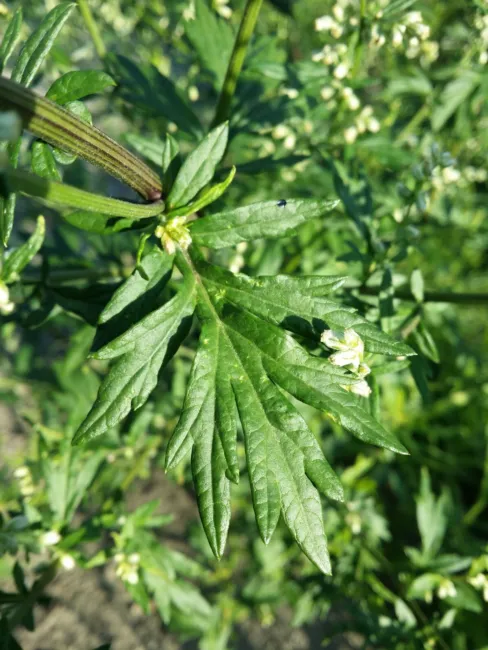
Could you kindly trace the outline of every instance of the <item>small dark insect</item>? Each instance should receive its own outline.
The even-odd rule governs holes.
[[[278,207],[285,207],[287,205],[287,201],[283,199],[282,199],[278,201],[277,204]]]

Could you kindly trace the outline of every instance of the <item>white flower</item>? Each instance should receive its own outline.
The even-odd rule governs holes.
[[[425,24],[422,23],[417,25],[416,30],[417,35],[419,36],[421,40],[425,40],[429,38],[431,31],[429,26]]]
[[[296,142],[296,138],[295,134],[291,133],[285,138],[283,145],[284,144],[285,149],[291,150],[295,148]]]
[[[358,372],[363,359],[364,349],[364,343],[358,334],[353,329],[349,328],[343,331],[325,330],[321,336],[321,341],[328,347],[337,351],[329,357],[329,361],[334,365],[342,367],[347,366],[351,370]]]
[[[188,21],[195,20],[196,15],[195,10],[195,5],[192,1],[183,11],[183,17],[185,21]]]
[[[192,239],[189,231],[185,224],[186,224],[186,217],[175,217],[165,224],[159,225],[155,231],[155,236],[161,239],[162,246],[169,255],[175,254],[177,245],[183,250],[187,250],[192,243]],[[128,448],[128,450],[133,451]]]
[[[488,583],[486,576],[482,573],[478,573],[477,575],[468,579],[469,583],[474,587],[477,589],[481,589],[485,587]]]
[[[71,555],[67,554],[63,554],[60,558],[60,562],[62,566],[65,570],[69,571],[74,569],[76,565],[76,563],[74,559]]]
[[[15,305],[11,300],[10,302],[10,297],[9,290],[7,286],[4,282],[0,281],[0,314],[7,315],[13,312]]]
[[[452,581],[445,579],[441,583],[437,591],[437,594],[440,599],[444,599],[448,597],[455,597],[457,593],[456,587]]]
[[[392,44],[394,48],[400,48],[403,42],[403,34],[401,30],[397,27],[396,26],[393,30],[392,35]]]
[[[315,20],[315,31],[322,31],[329,30],[333,27],[337,25],[336,21],[329,15],[325,15],[320,17]]]
[[[367,125],[368,130],[373,133],[377,133],[380,129],[380,124],[378,120],[373,117],[368,120]]]
[[[338,39],[342,36],[343,32],[343,30],[342,26],[341,26],[336,23],[332,27],[330,31],[332,36],[337,39]]]
[[[282,94],[287,96],[290,99],[295,99],[298,97],[299,93],[297,89],[295,88],[285,88],[282,90]]]
[[[340,63],[335,69],[333,74],[336,79],[343,79],[348,76],[349,71],[349,67],[348,65],[344,63]]]
[[[343,135],[344,135],[345,142],[349,144],[353,144],[356,140],[358,135],[358,129],[354,126],[353,126],[346,128]]]
[[[420,23],[422,23],[422,15],[420,11],[413,11],[407,13],[404,18],[404,23],[408,25],[412,25]]]
[[[345,341],[349,348],[349,349],[353,349],[359,351],[361,358],[364,352],[364,344],[361,338],[353,328],[349,328],[344,331],[344,337]]]
[[[351,366],[356,372],[358,369],[361,361],[360,354],[355,350],[346,350],[344,351],[336,352],[329,357],[329,361],[334,365],[342,367],[347,366]]]
[[[371,393],[371,389],[366,380],[362,380],[355,384],[350,385],[348,388],[349,391],[362,397],[368,398]]]
[[[371,370],[369,366],[365,363],[361,363],[358,369],[358,373],[357,373],[359,377],[365,377],[371,373]]]
[[[14,471],[14,476],[19,479],[24,478],[28,476],[30,476],[30,471],[28,467],[26,466],[21,466]]]
[[[456,183],[461,179],[461,174],[458,170],[453,167],[447,167],[442,170],[442,177],[443,181],[447,184],[452,183]]]
[[[326,101],[330,100],[334,95],[335,93],[335,89],[329,86],[325,86],[321,89],[320,93],[323,100]]]
[[[124,579],[130,584],[133,585],[137,584],[139,581],[139,576],[137,571],[131,571],[126,574]]]
[[[345,332],[341,330],[326,330],[322,332],[320,339],[325,345],[331,349],[336,350],[347,350],[348,346],[345,340]]]
[[[335,17],[338,22],[343,22],[344,18],[344,11],[343,7],[338,4],[337,4],[333,6],[332,11]]]
[[[385,44],[386,40],[385,36],[379,32],[378,26],[374,25],[372,30],[371,37],[372,44],[376,47],[380,48]]]
[[[61,539],[61,535],[56,531],[52,530],[45,533],[40,537],[40,541],[43,546],[53,546],[57,544]]]
[[[356,512],[351,512],[346,515],[345,519],[351,530],[353,534],[358,535],[361,531],[362,527],[362,523],[360,515]]]
[[[290,129],[284,124],[279,124],[273,129],[272,134],[273,139],[274,139],[278,140],[283,139],[290,133]]]
[[[199,91],[197,87],[193,85],[188,88],[188,96],[190,100],[190,101],[195,102],[199,99]]]
[[[480,53],[479,59],[479,63],[482,65],[486,65],[484,64],[488,63],[488,51],[482,51],[484,52]]]
[[[139,581],[139,576],[138,572],[140,559],[140,555],[138,553],[134,553],[128,556],[122,553],[118,553],[113,557],[117,565],[116,571],[116,575],[126,582],[133,585],[137,584]]]

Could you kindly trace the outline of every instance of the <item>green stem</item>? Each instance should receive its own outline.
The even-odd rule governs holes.
[[[478,293],[462,292],[456,293],[452,292],[432,291],[426,291],[424,294],[424,302],[448,303],[472,305],[479,304],[488,304],[488,293]],[[408,290],[395,289],[395,297],[403,300],[415,302],[416,300],[412,293]],[[360,293],[365,295],[376,296],[380,294],[380,287],[360,287]]]
[[[237,83],[244,61],[248,45],[253,33],[262,4],[262,0],[247,0],[247,2],[227,70],[212,126],[214,127],[224,122],[229,118],[231,105],[236,89]]]
[[[431,108],[429,104],[423,104],[420,108],[410,121],[405,127],[399,134],[396,139],[396,144],[400,144],[406,141],[409,135],[415,131],[425,119],[429,116],[430,108]]]
[[[99,58],[104,59],[107,53],[107,51],[99,30],[87,1],[88,0],[78,0],[79,9],[93,42]]]
[[[125,279],[130,275],[131,270],[121,270],[116,266],[111,267],[95,268],[83,268],[53,269],[48,271],[47,276],[43,276],[41,272],[37,271],[25,271],[22,276],[22,284],[27,285],[31,285],[44,284],[50,287],[62,286],[66,283],[71,283],[79,281],[89,281],[93,282],[100,281],[120,280]]]
[[[162,186],[158,175],[143,162],[109,137],[94,127],[83,122],[62,107],[47,99],[40,96],[16,82],[0,77],[0,110],[13,110],[20,114],[25,129],[52,145],[76,155],[100,167],[132,188],[147,200],[156,200],[161,197]]]
[[[473,505],[464,516],[463,521],[468,526],[473,524],[478,518],[488,505],[486,498],[480,497]]]
[[[164,204],[161,200],[150,204],[143,205],[97,195],[74,187],[49,180],[24,171],[8,168],[1,172],[9,192],[19,192],[42,200],[46,202],[77,208],[85,211],[101,213],[109,216],[122,217],[136,220],[154,217],[162,213],[164,209]]]

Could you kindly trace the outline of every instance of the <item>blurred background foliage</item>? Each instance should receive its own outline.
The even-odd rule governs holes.
[[[237,166],[237,176],[218,207],[291,197],[341,198],[338,209],[324,220],[304,225],[295,237],[219,251],[214,261],[249,275],[283,273],[348,275],[344,299],[390,332],[402,335],[419,353],[414,359],[373,365],[371,406],[411,452],[409,458],[361,445],[319,413],[300,406],[346,489],[345,504],[323,503],[334,574],[325,578],[301,555],[283,526],[267,548],[257,539],[246,476],[234,490],[232,521],[226,555],[219,563],[212,556],[197,518],[181,512],[162,474],[164,450],[179,415],[194,348],[191,342],[164,372],[148,406],[90,447],[72,450],[69,441],[93,401],[106,365],[86,358],[99,311],[116,284],[133,269],[138,238],[128,232],[109,237],[80,232],[46,208],[47,236],[43,249],[9,294],[16,307],[1,316],[0,400],[0,572],[6,583],[0,594],[0,648],[17,648],[8,631],[12,629],[24,648],[34,648],[34,606],[37,622],[49,614],[42,595],[57,573],[90,568],[122,581],[137,605],[177,634],[178,644],[191,637],[203,649],[234,648],[242,626],[256,620],[263,631],[277,625],[316,630],[312,648],[346,633],[354,648],[488,649],[488,476],[487,429],[488,187],[488,2],[479,0],[433,3],[422,0],[273,0],[265,2],[239,84],[231,116],[231,141],[224,167]],[[164,133],[171,132],[188,151],[211,122],[244,3],[230,1],[94,0],[90,3],[107,49],[106,66],[118,84],[113,90],[86,100],[95,124],[158,167]],[[103,68],[80,15],[75,11],[58,38],[33,87],[44,93],[56,78],[73,69]],[[61,168],[64,181],[112,196],[131,196],[127,189],[78,160]],[[0,35],[17,7],[24,9],[23,41],[57,1],[0,2]],[[18,246],[34,230],[38,206],[21,198],[12,243]],[[193,488],[188,465],[168,477],[187,498]],[[30,165],[29,140],[22,150],[22,165]],[[171,519],[184,521],[176,535]],[[286,624],[279,621],[284,608],[289,614]],[[150,80],[145,92],[141,74]]]

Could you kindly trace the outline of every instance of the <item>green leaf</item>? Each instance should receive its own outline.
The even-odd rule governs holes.
[[[170,134],[166,134],[161,159],[163,178],[163,185],[168,192],[172,187],[181,166],[181,162],[179,152],[179,147],[178,143]]]
[[[202,135],[202,127],[198,118],[187,103],[181,96],[178,90],[172,81],[163,75],[153,66],[140,67],[126,57],[109,55],[106,60],[111,74],[118,86],[118,92],[124,100],[136,106],[145,114],[159,118],[163,116],[176,124],[178,128],[196,138]]]
[[[448,83],[443,90],[439,99],[436,103],[432,113],[431,121],[434,132],[439,132],[449,119],[468,98],[481,82],[481,77],[478,73],[471,70],[463,70],[460,76]]]
[[[55,159],[51,147],[42,141],[36,140],[32,146],[32,156],[31,161],[32,171],[39,176],[57,181],[61,180],[61,177],[57,168]]]
[[[202,522],[214,555],[220,559],[224,551],[230,519],[230,485],[226,473],[237,483],[238,478],[235,405],[228,368],[233,359],[233,352],[228,340],[216,323],[210,320],[202,326],[199,349],[193,363],[182,413],[167,449],[167,468],[174,466],[183,458],[192,447],[192,470]]]
[[[469,611],[477,614],[481,614],[483,610],[483,603],[481,597],[471,585],[461,582],[456,581],[455,585],[456,589],[456,596],[447,596],[446,602],[452,607]]]
[[[122,231],[131,228],[135,221],[125,218],[120,218],[95,212],[79,211],[74,212],[62,215],[64,219],[74,227],[90,232],[100,234],[110,234]]]
[[[30,85],[52,47],[55,40],[61,29],[76,5],[70,2],[63,2],[49,12],[39,26],[30,36],[22,49],[12,72],[11,79],[20,83],[25,86]]]
[[[108,324],[116,318],[121,318],[124,313],[130,312],[130,320],[125,322],[127,326],[136,322],[151,311],[151,302],[160,298],[161,292],[165,287],[171,273],[173,258],[164,254],[158,247],[153,247],[144,257],[140,265],[144,274],[138,268],[114,294],[112,298],[106,305],[99,319],[99,324]]]
[[[424,299],[424,282],[423,275],[420,269],[414,269],[411,275],[410,281],[410,285],[411,291],[415,299],[418,303],[422,303]]]
[[[227,122],[212,130],[199,144],[193,152],[186,158],[177,175],[168,197],[168,204],[170,208],[176,208],[187,204],[213,177],[217,166],[223,157],[227,145],[229,128]]]
[[[225,320],[226,324],[237,331],[248,340],[248,346],[256,348],[261,353],[263,365],[270,379],[297,399],[316,408],[331,414],[343,427],[364,442],[384,447],[398,453],[408,453],[402,444],[387,431],[361,406],[356,397],[341,387],[355,382],[350,375],[332,365],[326,359],[309,355],[293,338],[278,327],[265,323],[260,319],[242,312],[237,312],[229,319]],[[342,492],[334,481],[332,470],[328,466],[321,466],[318,474],[311,468],[307,473],[327,496],[341,500]],[[318,449],[315,449],[316,455],[313,461],[317,460]],[[327,472],[332,473],[331,478]]]
[[[222,293],[226,300],[270,322],[302,335],[317,339],[325,329],[354,329],[363,339],[366,351],[387,355],[410,355],[414,354],[410,347],[403,343],[397,341],[360,316],[354,309],[333,301],[326,296],[342,285],[344,278],[321,276],[308,276],[298,277],[282,275],[251,278],[242,274],[233,274],[222,268],[198,261],[197,266],[209,291],[218,298]]]
[[[43,244],[45,233],[45,221],[43,216],[39,216],[37,220],[37,224],[34,232],[27,241],[21,246],[13,250],[5,260],[0,274],[0,278],[7,283],[15,281],[22,271],[38,252]]]
[[[142,406],[156,385],[160,368],[170,360],[179,345],[188,332],[194,308],[194,281],[187,279],[177,295],[163,306],[156,308],[121,335],[94,353],[94,358],[107,360],[118,359],[101,385],[96,402],[75,435],[73,444],[84,442],[102,434],[110,428],[118,424],[132,409],[136,410]]]
[[[220,248],[234,245],[244,241],[252,241],[262,238],[274,238],[292,234],[296,228],[309,220],[319,218],[331,210],[337,205],[338,201],[323,201],[312,199],[298,199],[286,201],[286,205],[281,206],[278,201],[272,201],[262,202],[212,215],[207,216],[191,224],[192,239],[198,244],[212,248]]]
[[[19,38],[23,19],[22,8],[18,8],[10,21],[4,34],[0,48],[0,73],[2,72],[14,50]]]
[[[203,190],[195,200],[180,208],[176,208],[171,212],[167,214],[167,219],[178,216],[187,216],[199,211],[219,199],[223,194],[231,183],[235,175],[236,169],[234,166],[225,180],[212,186],[210,186]]]
[[[95,70],[81,70],[66,73],[56,80],[51,86],[46,94],[46,98],[50,99],[60,105],[64,105],[70,102],[101,92],[107,88],[116,86],[115,82],[106,72]]]
[[[184,22],[186,36],[187,36],[205,67],[214,74],[214,87],[219,91],[223,83],[232,50],[234,43],[234,35],[230,25],[220,18],[209,7],[205,0],[195,0],[195,17]]]
[[[416,500],[417,506],[417,521],[422,541],[422,548],[425,557],[431,558],[435,557],[440,550],[447,530],[448,518],[447,513],[447,509],[449,501],[449,495],[445,490],[437,500],[431,488],[429,471],[423,467],[421,474],[420,492]]]
[[[146,158],[156,165],[160,167],[164,152],[165,144],[161,139],[154,136],[152,137],[144,136],[134,133],[126,133],[124,136],[125,141],[138,153]]]
[[[245,438],[246,454],[258,527],[263,541],[268,542],[282,513],[288,527],[306,555],[325,573],[331,572],[323,526],[320,499],[312,481],[331,498],[342,498],[342,487],[323,456],[318,444],[299,414],[267,374],[263,351],[244,335],[247,323],[220,316],[202,284],[197,282],[197,314],[202,323],[200,345],[193,366],[182,415],[168,446],[166,462],[167,469],[173,467],[192,449],[192,469],[202,521],[212,549],[217,556],[221,555],[227,532],[229,504],[227,475],[234,478],[236,429],[234,413],[236,400]],[[306,359],[307,355],[290,337],[277,328],[272,328],[276,355],[284,354],[283,347],[295,345]],[[348,383],[344,373],[320,362],[328,376]],[[257,335],[255,330],[249,336]]]
[[[439,363],[440,361],[439,353],[434,338],[424,322],[422,320],[419,325],[412,334],[413,341],[417,349],[426,357],[435,363]]]

